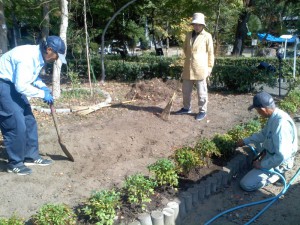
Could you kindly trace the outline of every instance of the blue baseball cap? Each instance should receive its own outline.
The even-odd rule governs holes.
[[[46,39],[46,46],[52,48],[53,51],[58,54],[58,56],[62,63],[67,64],[65,57],[65,51],[66,49],[64,41],[58,36],[48,36]]]
[[[253,97],[253,104],[250,106],[248,108],[249,111],[253,109],[254,108],[275,108],[275,104],[274,100],[271,95],[266,92],[263,91],[258,93]]]

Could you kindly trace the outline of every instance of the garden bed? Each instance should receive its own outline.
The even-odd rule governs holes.
[[[77,207],[85,202],[94,190],[109,189],[113,187],[122,187],[125,177],[138,172],[149,175],[147,166],[161,158],[165,158],[171,156],[177,148],[188,145],[192,147],[200,137],[212,138],[216,133],[224,134],[235,125],[249,120],[255,116],[255,112],[248,112],[247,108],[252,100],[252,95],[248,94],[238,95],[211,91],[209,95],[208,117],[199,123],[194,118],[198,112],[196,94],[193,95],[193,113],[189,115],[178,116],[171,114],[168,121],[163,121],[159,116],[172,95],[176,86],[176,81],[163,82],[162,80],[155,79],[134,84],[108,82],[100,88],[111,94],[113,104],[132,99],[135,95],[135,102],[103,108],[85,116],[80,116],[74,113],[64,114],[58,114],[59,125],[67,147],[73,154],[75,159],[74,163],[67,160],[57,142],[57,137],[51,116],[42,112],[34,111],[39,125],[39,133],[40,151],[43,156],[54,160],[54,164],[48,167],[34,167],[32,176],[15,176],[6,172],[6,157],[4,149],[0,150],[1,188],[1,196],[0,217],[9,217],[15,212],[22,217],[27,218],[36,213],[41,206],[46,203],[65,203],[72,207]],[[207,168],[200,170],[199,178],[195,175],[190,179],[196,181],[220,168],[220,165],[214,164]],[[173,110],[177,110],[182,107],[181,102],[181,94],[178,90],[178,96],[173,105]],[[16,203],[22,201],[22,205]]]

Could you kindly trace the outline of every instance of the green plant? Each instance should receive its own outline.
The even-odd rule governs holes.
[[[71,70],[68,72],[68,77],[70,78],[73,90],[75,88],[79,88],[80,86],[80,84],[79,73]]]
[[[6,219],[8,218],[0,218],[0,225],[24,225],[25,223],[23,219],[18,217],[18,216],[14,214],[14,216],[13,214],[10,218]]]
[[[227,132],[231,137],[234,143],[236,143],[238,140],[248,137],[247,132],[243,124],[240,124],[235,126]]]
[[[88,103],[94,102],[94,104],[96,104],[106,99],[102,92],[96,89],[94,89],[92,97],[91,95],[91,91],[87,89],[77,88],[74,89],[64,90],[61,93],[61,97],[58,99],[56,101],[57,104],[64,104],[68,103],[68,105],[72,106],[77,105],[81,105],[85,103],[86,102],[90,102]]]
[[[155,178],[156,182],[160,185],[169,185],[173,187],[178,185],[178,175],[177,175],[175,166],[171,160],[167,159],[159,159],[158,161],[148,166],[149,171],[154,173]]]
[[[284,100],[280,102],[279,107],[281,109],[286,112],[290,114],[294,114],[297,110],[297,106],[292,102],[284,101]]]
[[[68,225],[75,225],[76,223],[76,216],[75,214],[67,205],[63,204],[46,204],[41,207],[37,213],[37,214],[32,217],[32,221],[34,225],[63,225],[61,224]]]
[[[138,173],[133,175],[129,176],[125,179],[124,191],[127,196],[129,204],[136,204],[141,206],[142,210],[145,210],[146,206],[144,203],[151,202],[151,200],[150,196],[155,193],[154,192],[154,188],[158,185],[155,181],[148,179],[147,179],[141,174]]]
[[[279,107],[280,108],[290,114],[294,114],[299,110],[300,106],[300,91],[298,90],[291,90],[288,94],[288,95],[284,97],[285,98],[281,100],[278,105]]]
[[[229,134],[216,134],[213,138],[212,140],[215,144],[221,154],[222,158],[226,159],[227,160],[234,154],[235,150],[235,143],[232,138]]]
[[[88,200],[84,209],[83,208],[83,212],[93,220],[95,220],[98,222],[95,224],[108,225],[112,225],[114,221],[115,213],[116,215],[115,209],[120,207],[120,193],[115,191],[116,190],[101,190],[103,191],[99,191],[92,193],[91,197]]]
[[[259,132],[262,128],[262,125],[260,120],[256,119],[253,119],[248,122],[244,124],[245,134],[246,136],[250,136],[255,133]]]
[[[216,146],[214,142],[211,140],[207,138],[200,138],[202,139],[198,140],[195,146],[195,150],[198,154],[200,158],[200,159],[205,160],[205,158],[208,166],[211,157],[214,156],[221,156],[221,154],[219,150]]]
[[[174,158],[177,166],[177,170],[184,175],[187,176],[188,174],[191,170],[192,169],[198,166],[204,165],[204,161],[200,160],[199,155],[190,147],[184,147],[176,150]]]

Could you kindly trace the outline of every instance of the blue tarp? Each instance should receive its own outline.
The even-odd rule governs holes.
[[[284,38],[276,37],[270,34],[269,33],[266,39],[266,41],[273,42],[285,42],[285,39]],[[265,38],[266,34],[264,33],[259,33],[257,34],[260,41],[261,41]],[[291,37],[293,38],[287,39],[287,43],[294,43],[296,40],[296,36]]]

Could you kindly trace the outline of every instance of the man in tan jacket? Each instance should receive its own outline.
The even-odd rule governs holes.
[[[185,59],[184,67],[182,76],[183,82],[182,86],[183,100],[183,108],[174,113],[178,115],[187,114],[191,113],[191,100],[193,85],[196,84],[198,99],[199,112],[196,117],[197,121],[203,120],[206,116],[207,112],[208,94],[206,78],[210,75],[214,64],[213,40],[211,34],[204,30],[206,25],[205,23],[204,14],[200,13],[195,13],[192,20],[193,30],[192,32],[187,33],[183,49],[186,58]]]

